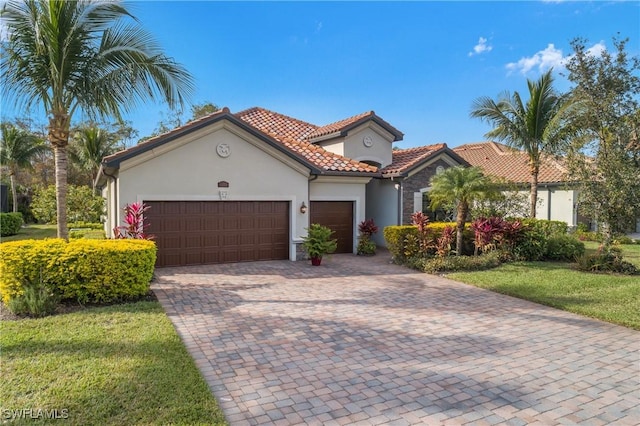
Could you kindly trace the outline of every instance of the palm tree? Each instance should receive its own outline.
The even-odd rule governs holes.
[[[530,217],[535,218],[536,210],[538,179],[542,154],[555,154],[560,145],[568,136],[564,128],[565,111],[568,104],[563,96],[558,95],[552,87],[553,83],[552,70],[549,70],[536,81],[527,80],[530,97],[525,106],[522,101],[520,94],[515,91],[512,96],[509,92],[502,93],[496,101],[488,97],[481,97],[475,100],[472,107],[471,117],[478,118],[494,126],[494,128],[484,136],[506,142],[509,146],[525,151],[529,157],[530,181]]]
[[[96,179],[102,159],[118,150],[118,141],[114,134],[108,132],[95,126],[85,126],[78,129],[75,134],[69,152],[70,159],[82,169],[90,172],[92,180],[92,187],[95,194],[96,188]]]
[[[43,141],[32,134],[7,123],[2,123],[0,126],[0,132],[2,140],[0,147],[0,164],[7,167],[9,176],[13,203],[13,213],[18,211],[17,189],[16,189],[15,176],[19,168],[32,169],[32,161],[35,156],[45,152],[47,148]]]
[[[70,126],[74,113],[81,111],[92,117],[122,119],[122,113],[130,111],[144,99],[163,99],[173,108],[184,105],[185,97],[193,91],[192,77],[183,67],[164,54],[150,35],[139,26],[131,13],[120,2],[84,0],[73,1],[51,0],[13,0],[3,6],[1,17],[9,35],[2,47],[2,60],[0,67],[4,81],[3,87],[4,95],[17,101],[19,106],[29,107],[39,103],[48,115],[48,139],[54,151],[57,207],[57,230],[59,238],[67,238],[66,200],[67,186],[67,147],[69,142]]]
[[[464,227],[472,205],[474,201],[484,199],[493,196],[496,191],[491,179],[484,175],[479,167],[472,167],[466,168],[462,166],[447,168],[445,171],[432,177],[430,181],[431,188],[429,191],[429,195],[431,202],[431,208],[434,210],[443,205],[454,205],[456,209],[456,226],[457,230],[456,245],[456,252],[458,256],[462,254],[463,235]]]

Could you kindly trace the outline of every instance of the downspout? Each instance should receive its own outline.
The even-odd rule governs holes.
[[[551,198],[552,194],[551,189],[547,184],[546,186],[548,193],[548,209],[547,207],[548,212],[547,219],[550,220],[551,220]]]
[[[108,174],[103,168],[103,173],[106,177],[111,178],[113,182],[114,200],[114,204],[113,209],[116,211],[112,211],[113,216],[111,216],[115,219],[115,223],[114,226],[118,226],[118,208],[119,204],[118,197],[118,193],[116,181],[118,179],[114,176],[116,175],[112,175]],[[108,236],[112,229],[111,229],[106,231]]]
[[[398,186],[399,196],[397,197],[398,199],[398,206],[397,211],[398,213],[397,222],[399,225],[403,225],[403,187],[402,185],[403,181],[399,179]]]

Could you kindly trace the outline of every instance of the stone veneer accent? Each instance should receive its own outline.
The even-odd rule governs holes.
[[[414,198],[413,194],[421,189],[429,186],[429,182],[432,176],[436,174],[436,167],[441,166],[448,168],[452,166],[443,160],[439,159],[410,177],[404,179],[402,185],[403,195],[403,204],[402,208],[403,212],[402,217],[402,224],[407,225],[412,223],[411,215],[414,213]]]
[[[297,261],[304,260],[308,260],[308,257],[306,252],[302,244],[303,243],[296,243],[296,253],[295,260]]]

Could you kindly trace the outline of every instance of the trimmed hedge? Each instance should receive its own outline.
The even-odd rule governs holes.
[[[21,213],[17,212],[13,212],[11,213],[0,213],[0,236],[4,237],[13,235],[17,234],[20,230],[23,223],[23,217]]]
[[[585,244],[570,235],[556,235],[548,238],[546,249],[545,259],[557,261],[566,261],[573,262],[585,254]]]
[[[408,259],[424,255],[420,249],[418,234],[418,228],[414,225],[403,225],[401,226],[388,226],[384,228],[383,234],[387,247],[396,263],[403,263]],[[427,225],[429,236],[434,242],[439,238],[446,227],[449,226],[456,228],[456,222],[434,222]],[[470,224],[466,223],[463,235],[463,254],[469,255],[474,253],[474,234],[470,227]],[[435,254],[435,246],[432,250],[425,254],[430,255]]]
[[[25,286],[31,283],[41,283],[49,290],[63,299],[76,301],[82,303],[108,303],[141,297],[148,292],[156,258],[156,247],[154,242],[146,240],[72,240],[68,243],[60,239],[10,241],[1,245],[2,255],[0,259],[0,294],[5,303],[22,294]]]

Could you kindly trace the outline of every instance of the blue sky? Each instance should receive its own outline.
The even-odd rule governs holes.
[[[398,146],[403,148],[441,142],[453,146],[483,140],[489,126],[468,116],[473,99],[486,95],[495,97],[504,90],[526,92],[526,79],[535,79],[550,66],[561,72],[563,59],[571,53],[569,41],[578,36],[586,38],[596,51],[603,47],[612,47],[611,38],[618,33],[629,38],[628,52],[640,55],[640,2],[603,1],[469,2],[249,2],[136,1],[127,4],[143,26],[153,33],[168,54],[184,65],[195,76],[197,91],[193,103],[211,102],[235,112],[259,105],[321,126],[371,109],[406,134]],[[149,134],[163,116],[166,107],[150,103],[127,117],[142,136]],[[570,87],[565,79],[557,75],[557,89],[565,90]]]

